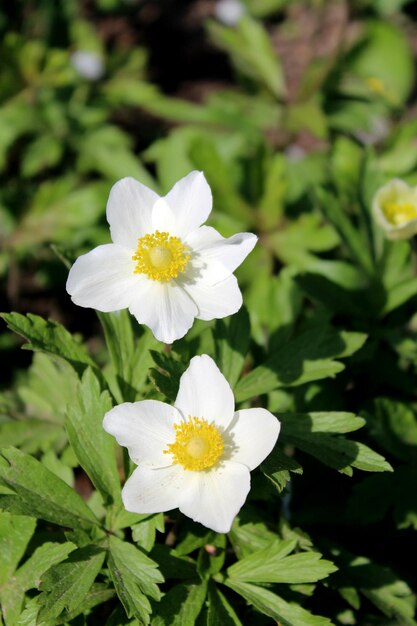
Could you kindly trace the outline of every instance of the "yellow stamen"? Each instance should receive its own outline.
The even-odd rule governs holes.
[[[136,251],[132,258],[137,262],[133,273],[144,273],[152,280],[163,282],[167,282],[178,277],[184,270],[190,258],[187,247],[176,236],[171,236],[166,232],[155,231],[153,234],[147,234],[139,239]]]
[[[369,77],[366,81],[368,86],[370,90],[377,94],[383,95],[386,91],[384,83],[380,78],[374,77]]]
[[[188,421],[175,425],[176,435],[176,439],[174,443],[168,445],[164,453],[172,455],[174,464],[181,464],[186,470],[197,471],[208,469],[214,465],[222,455],[224,448],[224,442],[221,433],[213,424],[209,424],[204,418],[190,417]]]
[[[412,220],[417,218],[417,205],[410,202],[393,201],[389,202],[386,202],[382,207],[383,212],[387,220],[392,224],[396,226],[402,225]]]

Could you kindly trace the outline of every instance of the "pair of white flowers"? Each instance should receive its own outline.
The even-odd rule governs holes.
[[[108,200],[107,215],[113,243],[100,246],[77,259],[68,276],[67,289],[76,304],[106,312],[128,308],[138,321],[149,326],[157,339],[169,343],[184,336],[191,327],[195,318],[206,320],[221,318],[236,313],[242,305],[242,296],[233,272],[256,245],[256,236],[246,232],[225,239],[215,229],[202,225],[210,214],[212,206],[211,192],[202,172],[193,172],[180,180],[164,198],[132,178],[124,178],[113,186]],[[250,489],[250,471],[259,465],[274,448],[281,427],[277,419],[265,409],[248,409],[235,412],[233,392],[211,357],[204,355],[192,359],[182,378],[174,407],[154,400],[120,404],[106,414],[103,425],[129,452],[132,459],[138,466],[124,486],[122,496],[126,509],[138,513],[157,513],[178,507],[184,514],[218,532],[228,532]]]

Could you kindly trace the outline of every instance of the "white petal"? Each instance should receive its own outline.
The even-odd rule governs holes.
[[[230,460],[244,464],[251,470],[258,466],[270,453],[276,444],[280,430],[280,423],[275,416],[268,411],[262,408],[251,408],[237,411],[227,431],[230,435],[233,443],[233,450],[230,456]]]
[[[110,225],[111,235],[113,242],[130,248],[135,250],[137,246],[137,240],[144,235],[153,232],[152,223],[152,208],[159,198],[158,194],[135,179],[130,177],[126,177],[117,182],[111,189],[107,205],[107,219]]]
[[[253,249],[257,241],[257,237],[251,233],[239,233],[227,239],[222,237],[216,230],[209,227],[203,227],[189,234],[183,242],[194,252],[193,267],[198,268],[198,277],[205,282],[209,284],[215,284],[229,277]]]
[[[234,397],[229,384],[211,357],[206,355],[192,357],[188,368],[181,377],[179,389],[175,404],[185,417],[190,416],[203,418],[223,428],[227,428],[234,415]]]
[[[137,293],[144,281],[143,277],[134,273],[135,263],[132,258],[132,252],[127,248],[114,244],[105,244],[97,247],[88,253],[79,257],[70,270],[66,286],[67,291],[72,297],[74,303],[83,307],[89,307],[106,312],[115,311],[128,307],[132,300],[137,297]]]
[[[152,232],[158,231],[163,232],[168,232],[172,236],[178,235],[177,229],[176,218],[172,210],[166,202],[164,198],[160,198],[155,204],[152,211]]]
[[[171,209],[176,219],[176,235],[183,237],[192,231],[196,229],[205,222],[211,211],[212,207],[212,196],[210,188],[202,172],[194,171],[176,183],[164,199]]]
[[[175,433],[174,424],[179,422],[183,419],[176,409],[162,402],[153,400],[145,400],[140,402],[120,404],[106,413],[103,422],[103,429],[114,436],[119,444],[126,447],[132,460],[137,464],[147,465],[155,467],[162,467],[171,464],[171,457],[162,451],[167,450],[167,445],[175,441]]]
[[[219,466],[208,471],[192,472],[185,472],[187,481],[179,503],[179,510],[192,519],[215,531],[224,533],[229,532],[234,519],[245,501],[250,489],[250,473],[246,466],[231,462],[226,462]]]
[[[166,283],[161,283],[157,281],[148,280],[146,287],[140,294],[140,298],[138,298],[130,305],[129,309],[139,322],[145,324],[150,327],[155,337],[160,341],[170,343],[184,336],[191,327],[198,312],[197,306],[180,286],[173,281]]]
[[[125,484],[122,493],[123,504],[128,511],[139,513],[153,513],[164,512],[178,507],[179,502],[183,492],[184,469],[178,465],[170,465],[172,466],[157,469],[144,466],[137,467]]]
[[[184,283],[184,288],[197,305],[198,309],[197,319],[209,320],[222,318],[236,313],[240,308],[242,304],[242,297],[237,280],[234,276],[233,275],[221,282],[214,285],[208,285],[199,280],[192,283]]]

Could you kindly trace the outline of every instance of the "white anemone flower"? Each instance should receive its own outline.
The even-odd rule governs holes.
[[[130,457],[138,466],[124,485],[122,497],[125,508],[129,511],[139,513],[156,513],[178,508],[183,514],[217,532],[228,533],[235,517],[244,503],[250,489],[250,471],[257,467],[272,451],[279,435],[280,423],[270,412],[262,408],[243,409],[235,412],[233,393],[228,383],[212,359],[207,355],[193,357],[188,368],[181,377],[179,390],[174,407],[153,399],[116,406],[104,416],[103,428],[115,437],[120,445],[127,447]]]
[[[386,184],[377,191],[373,199],[372,208],[375,219],[383,228],[387,237],[392,240],[407,239],[413,237],[417,232],[417,188],[410,187],[408,184],[400,179],[393,179]]]
[[[166,197],[160,197],[152,190],[130,177],[120,180],[112,187],[107,206],[107,218],[113,243],[99,246],[77,259],[70,271],[66,287],[75,304],[105,312],[128,308],[138,322],[148,325],[158,340],[169,343],[184,336],[191,327],[195,318],[206,320],[222,318],[237,312],[242,305],[242,295],[233,273],[255,246],[257,239],[252,233],[241,233],[225,239],[213,227],[201,226],[212,210],[212,197],[210,188],[202,172],[194,171],[176,183]]]

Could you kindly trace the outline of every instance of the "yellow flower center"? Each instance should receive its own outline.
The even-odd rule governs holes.
[[[224,449],[224,442],[221,433],[213,424],[209,424],[204,418],[190,417],[188,421],[175,425],[176,435],[176,439],[174,443],[168,445],[164,453],[172,455],[174,464],[181,464],[186,470],[197,471],[208,469],[216,463],[222,454]]]
[[[386,202],[383,207],[383,212],[387,220],[392,224],[396,226],[404,224],[412,220],[417,218],[417,206],[410,202],[393,201],[389,202]]]
[[[386,90],[384,82],[379,78],[375,77],[369,77],[366,81],[369,88],[369,89],[375,93],[380,94],[384,94]]]
[[[163,282],[167,282],[178,277],[184,270],[190,258],[187,247],[176,236],[171,236],[166,232],[155,231],[153,234],[147,234],[139,239],[136,251],[132,258],[137,262],[133,273],[141,273],[146,274],[152,280]]]

